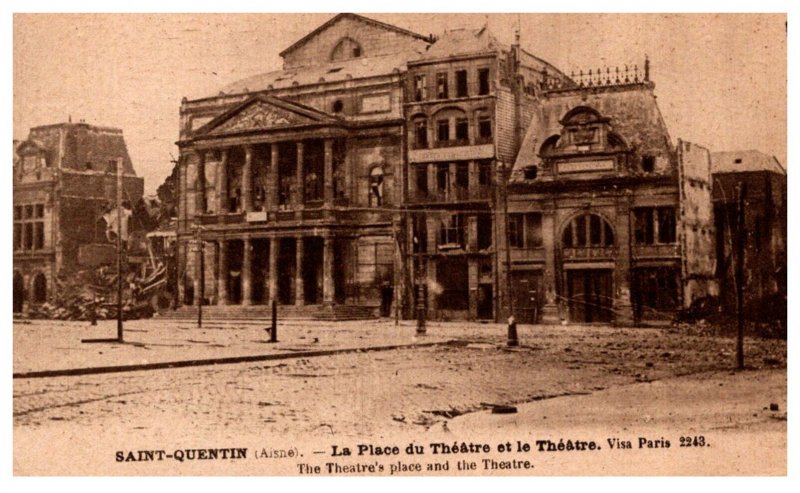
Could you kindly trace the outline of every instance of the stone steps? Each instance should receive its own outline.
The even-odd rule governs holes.
[[[307,305],[303,306],[285,305],[278,305],[278,319],[300,319],[336,321],[343,320],[365,320],[377,318],[378,307],[354,305]],[[203,306],[202,315],[204,319],[213,320],[263,320],[267,321],[271,319],[271,305],[251,305],[247,306],[235,305],[220,306],[216,305]],[[162,310],[156,316],[163,319],[174,319],[189,320],[197,318],[197,307],[191,306],[183,306],[174,310]]]

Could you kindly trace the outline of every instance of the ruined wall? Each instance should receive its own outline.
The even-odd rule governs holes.
[[[78,268],[78,254],[80,246],[93,243],[108,243],[107,238],[99,220],[108,207],[116,203],[116,179],[115,175],[65,172],[62,176],[62,187],[60,195],[59,223],[61,223],[59,245],[62,251],[62,259],[59,269],[67,271]],[[123,200],[129,201],[133,206],[143,195],[143,178],[127,176],[123,178]]]
[[[553,135],[560,134],[562,127],[559,121],[572,109],[581,106],[591,107],[605,117],[609,117],[612,130],[620,135],[634,152],[637,164],[641,156],[649,155],[655,157],[654,172],[660,174],[676,174],[676,164],[669,135],[656,102],[652,83],[644,84],[578,89],[545,93],[541,100],[541,107],[524,139],[519,161],[519,165],[541,164],[541,160],[538,156],[539,149],[546,139]],[[641,171],[635,166],[631,171],[635,173]]]
[[[283,54],[284,62],[284,70],[329,63],[331,54],[334,48],[342,38],[348,37],[356,41],[361,45],[362,57],[371,57],[392,54],[416,49],[423,50],[428,43],[418,38],[392,30],[382,28],[374,24],[348,16],[344,16],[307,40],[302,44]]]
[[[76,170],[85,170],[90,167],[94,171],[110,171],[109,161],[122,157],[125,174],[135,174],[134,169],[124,139],[122,130],[106,127],[98,127],[82,123],[75,124],[63,124],[31,128],[29,139],[43,142],[53,155],[60,156],[60,167]],[[63,128],[64,134],[63,147],[62,149],[59,134]]]
[[[381,300],[381,289],[393,286],[394,276],[394,250],[395,244],[393,238],[389,235],[370,235],[359,237],[355,243],[355,257],[354,261],[356,291],[359,304],[368,305],[379,305]]]
[[[693,301],[704,297],[718,295],[718,286],[715,278],[716,262],[715,235],[711,194],[710,156],[708,149],[689,142],[678,140],[678,155],[680,198],[680,222],[679,232],[682,246],[683,300],[684,309],[690,307]]]

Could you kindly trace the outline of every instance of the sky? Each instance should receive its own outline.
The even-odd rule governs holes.
[[[177,147],[180,100],[214,95],[227,84],[254,74],[280,69],[282,61],[278,53],[333,16],[327,14],[15,14],[13,20],[13,139],[26,139],[30,127],[71,120],[121,128],[137,173],[145,178],[145,193],[153,193],[171,171],[171,160],[178,155]],[[501,41],[511,43],[518,25],[523,48],[566,72],[638,64],[641,69],[645,56],[649,57],[657,101],[674,143],[679,138],[709,147],[712,151],[758,149],[786,164],[787,127],[786,14],[395,14],[381,13],[363,15],[426,35],[456,28],[488,26]]]

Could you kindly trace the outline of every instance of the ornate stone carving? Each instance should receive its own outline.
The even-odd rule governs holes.
[[[308,119],[301,116],[262,102],[258,102],[246,107],[226,121],[221,124],[212,130],[209,134],[221,134],[240,131],[255,130],[264,130],[274,128],[286,127],[299,124],[308,123]]]

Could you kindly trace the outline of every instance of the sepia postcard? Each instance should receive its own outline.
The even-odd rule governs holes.
[[[280,14],[14,13],[13,18],[13,353],[13,475],[18,476],[787,476],[787,13],[732,14],[334,13]]]

